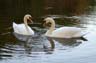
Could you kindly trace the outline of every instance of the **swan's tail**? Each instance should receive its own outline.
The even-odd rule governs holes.
[[[14,21],[13,24],[13,28],[17,26],[17,25]]]
[[[88,41],[86,38],[82,37],[79,38],[84,41]]]
[[[16,33],[17,31],[16,32],[17,26],[17,25],[14,21],[13,23],[13,29]]]
[[[13,24],[13,25],[17,25],[14,21]]]

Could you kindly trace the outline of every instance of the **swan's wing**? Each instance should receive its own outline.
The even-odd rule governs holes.
[[[73,37],[82,37],[90,32],[83,30],[82,31],[74,35]]]
[[[13,24],[13,28],[14,32],[19,33],[18,24],[17,25],[14,21]]]
[[[31,35],[34,35],[35,33],[32,28],[28,26],[28,29]]]
[[[26,30],[25,24],[19,24],[13,23],[13,27],[14,31],[15,32],[19,34],[28,35],[33,35],[34,33],[34,32],[28,25],[28,30]]]
[[[51,36],[58,37],[59,37],[72,38],[74,35],[81,32],[81,29],[80,28],[72,27],[63,27],[59,28],[54,31],[53,31]]]

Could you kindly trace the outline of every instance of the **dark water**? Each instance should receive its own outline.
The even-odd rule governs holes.
[[[56,0],[58,1],[52,0],[50,3],[50,0],[41,0],[40,2],[37,0],[30,0],[26,1],[22,0],[14,0],[7,1],[3,0],[1,1],[0,2],[0,63],[96,63],[96,25],[96,11],[95,0],[89,1],[91,0],[77,0],[69,1],[71,0]],[[54,18],[56,22],[56,28],[58,28],[62,26],[74,26],[79,27],[87,31],[89,31],[89,33],[84,36],[89,41],[85,41],[79,40],[75,42],[73,41],[75,40],[66,40],[54,41],[54,44],[49,42],[45,36],[42,35],[48,30],[45,28],[44,28],[40,25],[31,25],[30,23],[30,27],[34,30],[35,30],[36,34],[35,36],[23,36],[16,34],[13,33],[12,22],[14,21],[17,23],[22,23],[23,17],[26,14],[31,14],[34,18],[32,19],[36,22],[34,23],[41,23],[43,19],[44,18],[48,16],[49,16]],[[77,5],[74,5],[75,4]]]

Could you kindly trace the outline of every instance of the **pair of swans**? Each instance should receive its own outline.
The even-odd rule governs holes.
[[[44,23],[43,24],[44,26],[48,26],[49,27],[49,31],[48,29],[47,32],[46,31],[45,36],[49,37],[62,38],[83,38],[83,36],[87,33],[82,33],[82,30],[80,28],[74,27],[61,27],[55,30],[55,22],[53,18],[49,17],[48,17],[44,19]],[[24,18],[24,24],[15,24],[17,23],[13,22],[13,28],[15,33],[23,35],[34,35],[34,31],[29,27],[27,22],[28,20],[32,22],[34,22],[30,19],[32,18],[31,15],[27,14],[29,15],[25,15]]]

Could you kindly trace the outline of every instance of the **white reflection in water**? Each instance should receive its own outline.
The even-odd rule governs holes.
[[[24,44],[24,48],[26,53],[31,54],[33,52],[44,52],[44,51],[48,52],[53,50],[53,49],[50,45],[50,43],[47,39],[47,38],[42,35],[38,34],[37,36],[37,34],[32,36],[30,35],[31,36],[16,34],[18,33],[14,33],[14,35],[18,40],[23,41],[25,42],[23,42]],[[54,45],[53,44],[53,46],[54,46]]]

